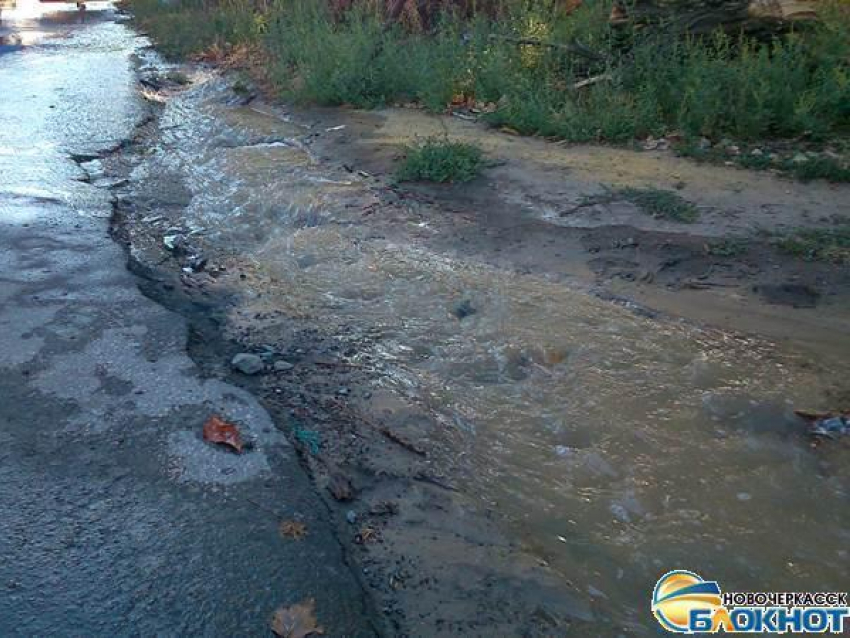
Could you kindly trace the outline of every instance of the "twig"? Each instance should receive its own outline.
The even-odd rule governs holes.
[[[401,438],[385,426],[377,426],[378,431],[391,441],[397,444],[407,450],[419,456],[426,457],[427,455],[426,451],[419,448],[412,443]]]
[[[613,75],[609,73],[605,73],[603,74],[591,77],[573,84],[572,88],[576,90],[602,82],[611,81],[613,80]]]

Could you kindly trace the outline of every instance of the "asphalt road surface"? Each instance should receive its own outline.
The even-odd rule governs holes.
[[[72,12],[23,18],[5,13],[0,38],[0,396],[0,636],[268,636],[270,616],[277,607],[315,598],[318,618],[329,636],[373,636],[360,586],[345,563],[322,505],[282,434],[252,396],[221,381],[202,378],[185,351],[187,332],[183,320],[143,296],[126,267],[126,254],[109,239],[110,191],[86,182],[86,161],[117,146],[144,115],[133,70],[132,55],[143,43],[108,10],[89,10],[84,21]],[[238,423],[254,448],[239,456],[202,441],[201,428],[211,413]],[[310,534],[301,542],[281,537],[277,527],[283,519],[305,520]]]

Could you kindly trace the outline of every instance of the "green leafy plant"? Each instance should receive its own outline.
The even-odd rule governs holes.
[[[699,37],[676,37],[657,29],[616,29],[609,24],[611,0],[588,1],[568,12],[566,3],[547,0],[508,0],[469,5],[489,8],[470,14],[430,11],[427,25],[387,24],[382,2],[331,2],[324,0],[177,0],[164,4],[157,0],[126,0],[140,23],[168,55],[183,56],[216,44],[245,42],[263,47],[269,55],[268,75],[282,96],[300,102],[370,108],[414,101],[434,112],[443,112],[451,102],[491,104],[486,119],[522,133],[580,141],[628,142],[632,139],[676,131],[688,137],[731,138],[741,141],[774,138],[802,138],[812,142],[846,134],[850,129],[850,17],[839,0],[823,0],[822,20],[802,30],[766,39],[722,33]],[[823,176],[846,182],[846,169],[821,163],[784,169],[804,179]],[[768,160],[744,156],[733,161],[756,168],[768,168]],[[579,43],[591,55],[577,55],[569,47]]]
[[[842,225],[827,229],[801,229],[790,233],[777,239],[774,243],[781,251],[804,259],[808,261],[824,261],[842,264],[850,264],[850,225]]]
[[[395,174],[397,181],[426,181],[442,183],[451,182],[467,182],[477,177],[485,166],[485,162],[482,150],[476,145],[451,140],[444,137],[430,137],[405,148],[405,155]]]
[[[811,158],[804,162],[797,163],[790,161],[785,164],[785,169],[802,181],[809,181],[815,179],[823,179],[833,182],[850,182],[850,166],[842,165],[838,160],[828,157],[817,157]]]
[[[697,207],[674,192],[651,187],[641,188],[628,187],[617,190],[612,193],[612,198],[625,200],[631,202],[647,213],[658,219],[686,223],[692,223],[698,220],[699,214]]]
[[[743,255],[748,250],[748,241],[738,238],[729,238],[707,244],[707,250],[708,254],[718,257],[737,257]]]

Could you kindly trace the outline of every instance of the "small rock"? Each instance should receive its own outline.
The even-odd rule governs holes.
[[[199,272],[203,271],[206,266],[208,261],[206,257],[202,255],[198,254],[194,254],[189,257],[186,261],[186,266],[194,272]]]
[[[760,157],[764,155],[763,151],[759,148],[756,148],[751,151],[751,155],[756,157]]]
[[[701,150],[707,150],[712,148],[712,144],[710,140],[704,137],[701,137],[696,146]]]
[[[346,519],[348,523],[353,525],[356,524],[357,520],[357,515],[353,510],[349,510],[346,514]]]
[[[294,365],[286,361],[279,360],[274,363],[273,368],[275,372],[285,372],[293,369]]]
[[[171,234],[163,237],[163,243],[166,248],[170,251],[175,252],[181,248],[185,244],[186,240],[185,236],[181,234]]]
[[[797,153],[792,159],[792,163],[797,164],[801,164],[805,163],[809,161],[809,158],[805,155],[801,153]]]
[[[242,373],[248,375],[255,375],[261,372],[265,367],[262,359],[256,355],[248,353],[242,353],[235,355],[231,362],[232,367]]]
[[[736,145],[731,145],[726,147],[726,152],[731,155],[739,155],[740,153],[740,147]]]
[[[350,389],[347,387],[340,387],[337,392],[338,395],[342,396],[346,396],[350,394]]]

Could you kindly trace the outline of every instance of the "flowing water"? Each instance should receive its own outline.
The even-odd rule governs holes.
[[[185,215],[207,244],[248,257],[274,283],[251,308],[271,307],[308,319],[343,339],[353,328],[370,336],[369,354],[380,373],[378,384],[429,407],[443,427],[437,441],[458,483],[499,514],[517,539],[586,594],[599,621],[589,635],[648,635],[658,633],[647,608],[656,578],[671,569],[691,569],[731,590],[842,590],[848,582],[850,522],[846,513],[850,470],[840,451],[810,448],[792,408],[824,405],[826,389],[850,373],[847,352],[821,362],[769,342],[647,316],[546,277],[487,266],[458,254],[435,253],[416,240],[433,232],[425,220],[396,211],[388,224],[388,217],[362,215],[376,200],[367,178],[323,167],[304,143],[310,131],[263,112],[236,105],[221,81],[197,77],[198,85],[168,102],[162,121],[163,145],[137,169],[137,176],[187,174],[193,197]],[[461,320],[452,314],[459,306],[475,312]]]

